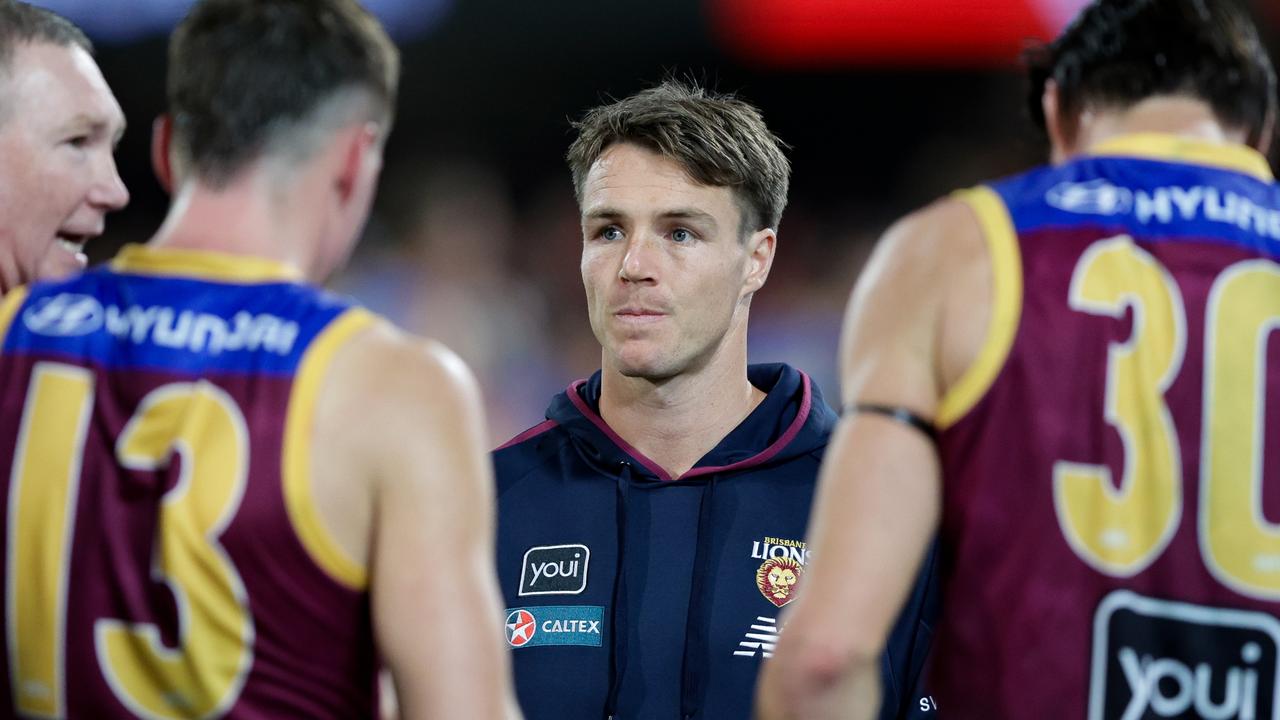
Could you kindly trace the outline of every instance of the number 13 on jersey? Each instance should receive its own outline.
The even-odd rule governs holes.
[[[252,661],[253,626],[242,581],[217,539],[238,510],[247,482],[248,440],[244,417],[234,401],[212,383],[172,383],[153,390],[144,398],[114,444],[119,467],[146,472],[168,468],[175,452],[182,458],[178,482],[160,499],[155,568],[139,568],[140,578],[161,580],[172,593],[178,610],[177,647],[166,646],[156,624],[105,617],[94,620],[93,644],[100,671],[118,699],[132,712],[144,718],[211,718],[224,713],[237,699]],[[83,460],[93,402],[93,375],[83,368],[44,361],[33,368],[13,463],[8,500],[8,551],[6,559],[7,644],[15,704],[22,715],[58,719],[66,715],[67,596]],[[91,469],[100,477],[122,471],[114,467]]]

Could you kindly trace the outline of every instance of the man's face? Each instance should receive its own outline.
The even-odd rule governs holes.
[[[729,336],[745,344],[745,324],[750,295],[762,286],[772,258],[774,241],[772,230],[756,232],[744,240],[741,227],[742,213],[730,188],[695,184],[676,161],[630,143],[610,146],[591,167],[583,185],[582,220],[584,239],[581,267],[592,328],[604,351],[604,366],[627,376],[661,381],[705,366]]]
[[[124,129],[124,115],[92,58],[79,46],[66,47],[45,43],[19,44],[6,71],[0,73],[0,293],[31,280],[64,277],[84,267],[80,245],[103,232],[106,214],[127,204],[128,194],[116,170],[113,151]]]

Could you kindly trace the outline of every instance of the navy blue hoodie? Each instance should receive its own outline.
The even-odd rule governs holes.
[[[755,365],[748,370],[751,383],[768,394],[752,413],[682,477],[675,480],[616,435],[598,414],[600,374],[574,384],[551,402],[546,420],[495,451],[499,510],[497,566],[506,605],[505,622],[519,698],[527,720],[660,720],[749,718],[760,662],[771,655],[777,635],[779,610],[804,586],[805,531],[821,457],[837,419],[805,375],[785,365]],[[881,718],[932,717],[932,701],[917,691],[936,603],[931,558],[889,642],[884,660],[885,705]]]

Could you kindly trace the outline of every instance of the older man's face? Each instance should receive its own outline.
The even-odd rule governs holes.
[[[103,232],[106,213],[124,207],[129,196],[118,174],[112,154],[125,126],[123,114],[94,60],[80,47],[41,43],[19,44],[6,71],[0,71],[0,293],[36,279],[60,278],[84,267],[83,243]]]

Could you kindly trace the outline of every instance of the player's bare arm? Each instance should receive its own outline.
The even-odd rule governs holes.
[[[759,694],[758,715],[762,720],[872,718],[880,707],[879,658],[890,628],[910,588],[939,520],[941,487],[938,461],[933,441],[923,430],[876,412],[857,411],[858,406],[898,407],[932,424],[944,394],[966,370],[982,341],[987,323],[989,270],[981,232],[969,207],[956,200],[945,200],[906,218],[886,233],[855,289],[847,312],[841,340],[842,396],[845,410],[823,464],[810,535],[815,561],[806,577],[807,590],[795,603],[773,661],[767,665]]]
[[[453,717],[518,718],[510,686],[507,652],[502,642],[498,594],[493,571],[492,471],[487,454],[478,386],[463,363],[443,346],[409,337],[386,324],[365,332],[337,357],[317,411],[314,475],[317,504],[338,541],[356,558],[367,558],[375,635],[380,652],[395,680],[401,719]]]

